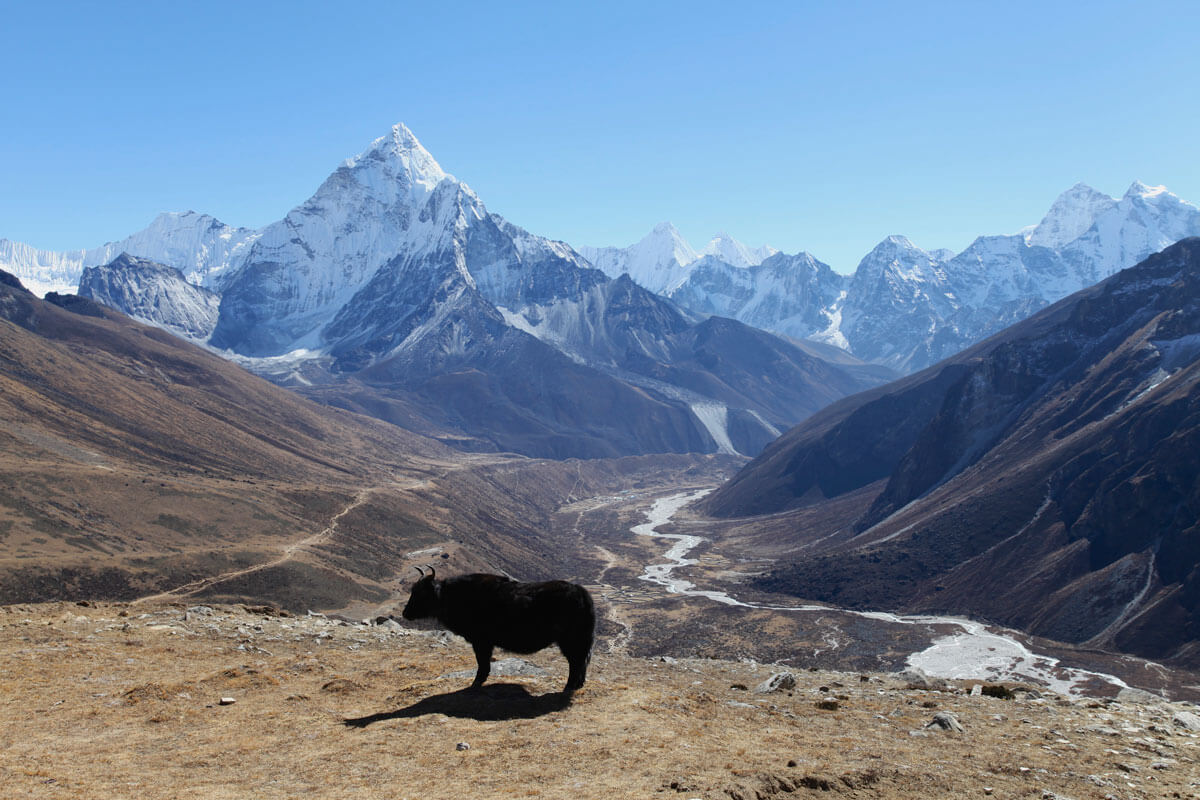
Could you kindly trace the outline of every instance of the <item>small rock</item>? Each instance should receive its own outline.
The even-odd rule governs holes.
[[[775,674],[757,686],[754,691],[757,693],[768,693],[791,690],[795,688],[797,683],[794,673],[784,671]]]
[[[1114,737],[1119,737],[1121,736],[1120,732],[1113,728],[1101,725],[1094,725],[1088,726],[1083,730],[1103,736]]]
[[[964,728],[953,714],[949,712],[943,711],[935,714],[931,721],[924,727],[929,728],[937,728],[943,730],[957,732],[964,732]]]
[[[456,751],[466,751],[470,749],[470,745],[465,742],[459,742],[456,746]]]
[[[201,616],[211,616],[215,613],[211,607],[202,605],[188,607],[186,613]]]
[[[973,697],[978,697],[983,695],[983,689],[982,685],[976,684],[971,689],[969,694]]]
[[[816,708],[823,710],[835,711],[839,709],[839,701],[835,699],[822,699],[815,703]]]
[[[219,701],[219,705],[224,706],[232,705],[236,703],[236,699],[231,697],[221,697]]]

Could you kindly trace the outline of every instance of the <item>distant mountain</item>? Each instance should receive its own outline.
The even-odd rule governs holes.
[[[614,279],[626,274],[641,286],[659,294],[670,296],[688,279],[691,272],[701,263],[720,264],[739,269],[755,266],[779,251],[769,246],[751,248],[723,232],[716,234],[701,251],[697,252],[670,222],[659,223],[643,240],[627,247],[580,247],[578,251],[594,266]]]
[[[877,383],[884,377],[846,362],[829,363],[793,343],[737,323],[706,321],[625,278],[610,279],[565,244],[540,238],[487,211],[472,189],[445,172],[405,127],[400,124],[358,156],[346,161],[303,203],[281,220],[243,238],[235,266],[210,271],[207,281],[220,296],[215,323],[210,325],[211,296],[188,291],[171,269],[128,256],[87,272],[82,292],[165,328],[200,338],[241,364],[330,403],[371,413],[466,448],[558,457],[599,457],[662,452],[755,453],[782,430],[838,397]],[[662,229],[646,247],[673,253],[674,229]]]
[[[845,348],[861,359],[912,373],[951,355],[1051,303],[1138,262],[1184,237],[1200,235],[1200,211],[1163,188],[1135,182],[1119,201],[1080,183],[1060,195],[1040,223],[1017,234],[979,237],[961,253],[922,250],[903,236],[889,236],[864,257],[851,277],[837,274],[805,252],[781,261],[778,256],[761,258],[736,242],[719,237],[697,256],[665,222],[643,241],[628,248],[584,249],[583,254],[611,275],[624,271],[638,282],[698,313],[727,315],[757,327],[796,337],[811,338]]]
[[[849,280],[806,253],[791,255],[777,253],[756,264],[736,267],[712,255],[701,257],[689,266],[687,277],[666,295],[685,308],[701,313],[730,317],[754,326],[798,338],[822,338],[813,334],[836,327],[835,315]],[[834,340],[829,343],[848,349],[844,341]]]
[[[122,240],[86,250],[60,252],[39,250],[21,243],[0,239],[0,268],[12,273],[31,291],[40,296],[49,291],[72,293],[76,291],[85,268],[106,265],[124,252],[177,268],[189,282],[209,288],[219,287],[220,277],[239,265],[259,233],[249,229],[231,227],[210,216],[189,211],[181,213],[162,213],[146,228]]]
[[[1195,666],[1200,663],[1200,369],[1200,240],[1193,237],[1078,293],[921,373],[837,402],[782,436],[709,500],[710,511],[721,516],[803,513],[805,527],[792,526],[796,560],[764,580],[764,586],[809,598],[865,607],[947,611],[992,620],[1055,639],[1117,649]],[[787,530],[786,516],[773,523]]]
[[[638,284],[656,293],[667,293],[686,276],[687,269],[699,256],[672,224],[665,222],[659,224],[643,239],[628,247],[581,247],[577,250],[593,265],[612,278],[628,275]]]
[[[1077,183],[1057,198],[1039,224],[1023,233],[1029,245],[1056,249],[1064,247],[1085,233],[1099,216],[1113,209],[1118,204],[1115,199],[1082,183]]]
[[[757,265],[766,259],[778,253],[777,249],[766,245],[756,248],[751,248],[735,239],[725,232],[720,232],[713,237],[700,253],[701,256],[709,256],[736,267],[746,268]]]

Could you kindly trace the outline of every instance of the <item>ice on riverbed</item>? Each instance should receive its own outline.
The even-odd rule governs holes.
[[[678,494],[656,499],[647,513],[647,522],[631,527],[635,535],[674,540],[673,544],[664,555],[665,562],[647,565],[639,579],[663,586],[669,593],[704,598],[730,606],[787,612],[837,612],[893,624],[956,627],[958,632],[935,639],[927,649],[910,655],[906,662],[932,676],[950,679],[992,681],[1012,681],[1038,684],[1063,695],[1078,695],[1099,680],[1125,689],[1128,685],[1116,676],[1063,666],[1056,658],[1034,653],[1010,635],[991,631],[982,624],[961,617],[903,616],[888,612],[867,612],[813,605],[779,606],[745,603],[724,592],[697,589],[694,583],[672,575],[676,569],[697,565],[697,561],[685,556],[707,539],[696,535],[659,533],[657,529],[669,523],[681,508],[713,491],[709,489]]]

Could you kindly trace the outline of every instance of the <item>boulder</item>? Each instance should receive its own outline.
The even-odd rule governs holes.
[[[787,671],[774,674],[769,678],[758,685],[754,691],[757,693],[769,693],[794,690],[797,684],[796,678],[793,673]]]

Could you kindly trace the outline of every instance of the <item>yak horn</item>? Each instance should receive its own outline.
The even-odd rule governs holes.
[[[427,563],[426,567],[430,570],[429,575],[431,578],[435,576],[435,570],[433,565]]]
[[[413,567],[417,570],[419,574],[424,578],[425,574],[420,566]]]

